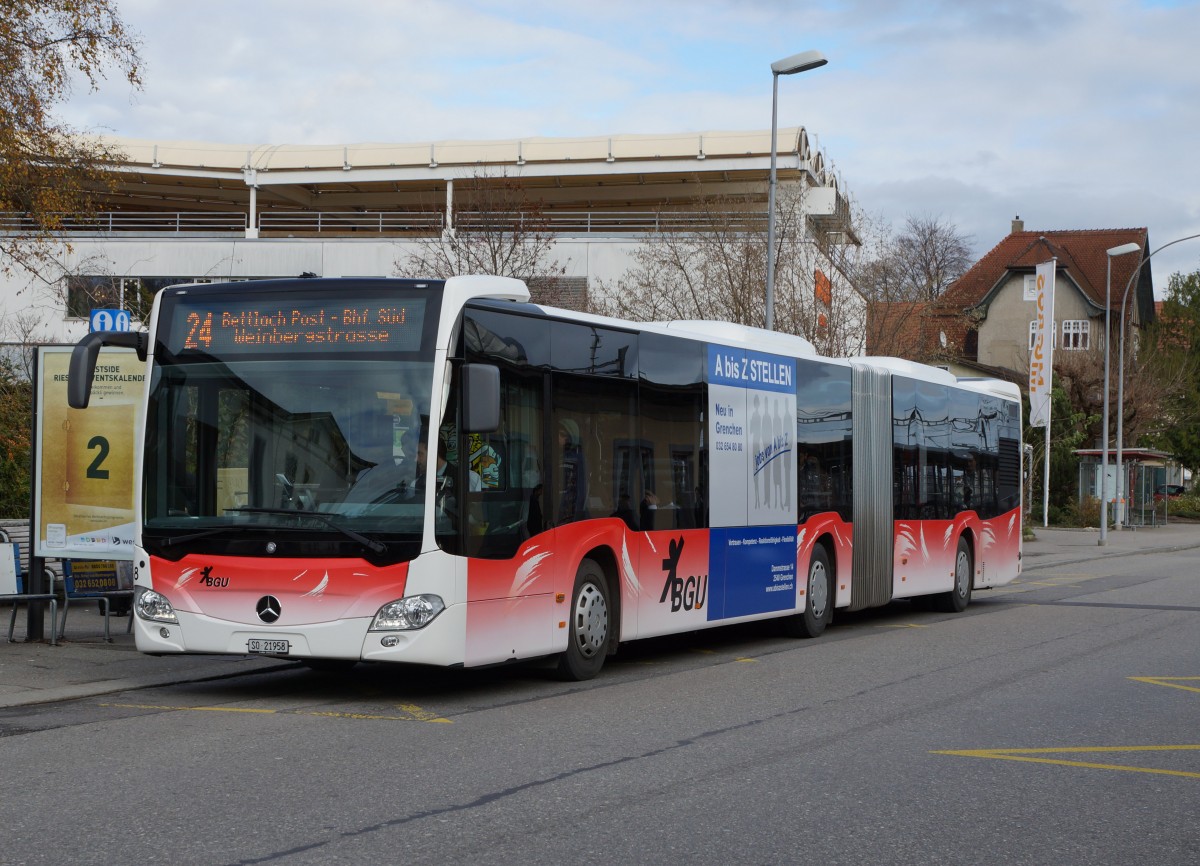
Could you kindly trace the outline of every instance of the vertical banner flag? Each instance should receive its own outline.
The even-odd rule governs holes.
[[[1030,410],[1030,426],[1049,426],[1053,350],[1055,322],[1054,315],[1054,289],[1056,258],[1036,266],[1036,302],[1037,316],[1030,362],[1029,382]]]

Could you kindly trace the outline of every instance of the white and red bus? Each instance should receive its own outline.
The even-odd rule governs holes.
[[[477,275],[446,280],[294,279],[167,287],[156,298],[148,334],[89,334],[75,349],[69,383],[71,405],[85,407],[100,346],[132,346],[149,359],[134,547],[136,646],[147,653],[263,653],[329,667],[367,661],[474,666],[553,657],[565,678],[588,679],[627,640],[774,618],[795,636],[817,637],[838,609],[855,610],[917,596],[946,611],[963,610],[974,590],[1008,583],[1021,571],[1020,394],[1010,382],[956,379],[943,370],[890,358],[821,358],[801,338],[716,322],[631,323],[533,305],[522,281]]]

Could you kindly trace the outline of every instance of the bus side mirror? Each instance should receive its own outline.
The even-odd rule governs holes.
[[[141,362],[146,360],[148,349],[148,335],[145,331],[135,332],[102,331],[90,333],[83,337],[72,350],[67,387],[69,407],[77,409],[86,409],[89,403],[92,384],[99,352],[102,346],[112,346],[133,348]]]
[[[486,364],[465,364],[461,369],[464,394],[463,417],[464,433],[482,433],[493,432],[500,427],[500,380],[498,367]]]

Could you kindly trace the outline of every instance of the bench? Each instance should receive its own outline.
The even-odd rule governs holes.
[[[58,634],[54,626],[57,620],[57,597],[53,591],[46,593],[30,593],[24,591],[19,545],[11,541],[7,532],[0,527],[0,602],[11,603],[12,609],[8,634],[8,642],[13,643],[16,618],[20,603],[49,601],[51,616],[51,645],[57,645]]]
[[[65,628],[71,600],[95,600],[99,603],[104,620],[104,640],[111,643],[110,617],[113,600],[132,600],[134,593],[132,586],[132,563],[120,561],[63,560],[63,604],[61,621],[58,627],[58,636],[61,640],[65,635]],[[126,633],[131,633],[133,621],[133,610],[129,609]]]

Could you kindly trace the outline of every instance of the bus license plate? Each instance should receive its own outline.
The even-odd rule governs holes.
[[[289,653],[290,647],[290,643],[286,640],[264,639],[248,639],[248,652],[253,653],[276,654],[285,655]]]

